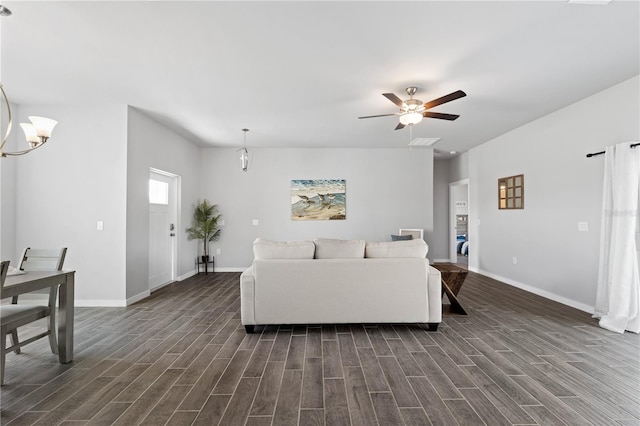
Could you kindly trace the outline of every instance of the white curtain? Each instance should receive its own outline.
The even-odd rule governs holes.
[[[598,283],[594,318],[600,318],[600,327],[622,334],[625,330],[640,333],[640,279],[638,267],[638,248],[636,244],[636,235],[638,224],[638,213],[640,174],[640,146],[631,149],[632,141],[607,147],[605,153],[603,202]]]

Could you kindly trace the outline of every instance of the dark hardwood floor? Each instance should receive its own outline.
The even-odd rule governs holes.
[[[5,385],[1,389],[1,424],[6,425],[291,425],[640,425],[640,339],[634,334],[616,335],[600,328],[589,315],[470,272],[459,297],[470,316],[446,316],[437,332],[427,332],[419,325],[303,325],[259,328],[258,334],[246,335],[239,318],[239,273],[219,273],[198,276],[159,290],[149,298],[127,308],[77,308],[74,363],[60,366],[44,339],[23,348],[23,354],[7,354]]]

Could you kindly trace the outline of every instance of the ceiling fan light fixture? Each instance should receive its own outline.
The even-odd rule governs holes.
[[[420,113],[416,112],[408,112],[408,113],[401,115],[399,119],[400,123],[404,125],[411,125],[416,124],[422,121],[423,117],[424,116]]]
[[[406,101],[405,100],[406,108],[409,111],[416,111],[420,109],[423,105],[422,101],[421,101],[417,99],[410,99]]]

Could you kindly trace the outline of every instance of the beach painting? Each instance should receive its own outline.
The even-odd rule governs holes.
[[[291,204],[292,220],[346,220],[346,180],[334,179],[326,180],[291,180]]]

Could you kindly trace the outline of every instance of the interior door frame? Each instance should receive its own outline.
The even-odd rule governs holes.
[[[169,205],[171,208],[170,217],[173,217],[175,221],[175,237],[171,238],[171,282],[176,281],[178,274],[178,267],[179,249],[178,238],[179,234],[178,230],[181,229],[180,202],[181,204],[181,180],[180,176],[166,171],[150,167],[149,170],[149,177],[151,180],[153,174],[160,175],[170,179],[169,200]],[[156,288],[152,289],[148,281],[149,289],[150,291],[158,289]]]
[[[449,251],[450,263],[457,263],[457,249],[456,228],[457,218],[456,220],[455,189],[460,186],[467,185],[467,193],[469,194],[469,178],[449,183]],[[470,208],[469,202],[469,195],[467,198],[468,208]]]

